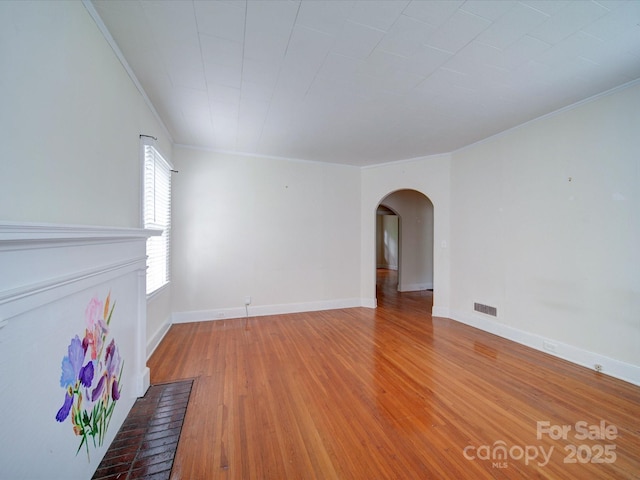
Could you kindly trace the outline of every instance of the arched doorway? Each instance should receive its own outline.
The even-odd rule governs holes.
[[[385,253],[389,256],[384,261],[394,260],[394,241],[397,247],[396,259],[397,263],[397,288],[398,292],[429,290],[434,288],[434,205],[428,197],[419,191],[408,189],[403,189],[392,192],[381,199],[376,209],[376,270],[381,266],[393,269],[393,264],[385,264],[380,262],[380,255]],[[394,230],[394,222],[384,217],[397,216],[397,234]],[[380,246],[380,241],[387,243]]]

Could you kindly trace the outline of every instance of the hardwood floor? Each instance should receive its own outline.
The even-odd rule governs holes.
[[[194,378],[194,382],[171,479],[472,479],[487,478],[610,479],[640,478],[640,388],[458,323],[431,316],[432,292],[395,293],[393,274],[381,270],[378,295],[379,309],[362,308],[173,325],[149,362],[152,384]],[[583,423],[590,426],[590,432],[609,438],[582,439]]]

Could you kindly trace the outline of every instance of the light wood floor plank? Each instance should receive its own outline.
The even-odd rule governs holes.
[[[395,293],[393,275],[381,271],[377,310],[363,308],[173,325],[149,362],[153,383],[194,378],[194,385],[172,473],[172,479],[363,479],[470,478],[626,479],[640,478],[640,388],[447,319],[431,318],[431,292]],[[618,429],[618,437],[612,440],[576,440],[576,421],[598,426],[602,420]],[[572,444],[583,456],[611,444],[616,460],[610,463],[564,463]],[[536,438],[538,420],[573,427],[566,439]],[[489,450],[503,441],[509,451],[504,461],[466,458],[485,446]],[[539,455],[534,459],[516,458],[526,449]],[[551,453],[549,463],[542,462],[541,448]]]

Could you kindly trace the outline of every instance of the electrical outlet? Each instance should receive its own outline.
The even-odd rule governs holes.
[[[244,305],[247,306],[251,304],[251,296],[245,296],[244,299]]]
[[[595,364],[594,367],[595,371],[598,372],[602,372],[603,368],[601,364]]]

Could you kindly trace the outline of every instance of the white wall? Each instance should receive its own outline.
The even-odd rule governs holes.
[[[450,155],[440,155],[413,160],[369,167],[362,169],[361,221],[361,261],[360,280],[361,294],[365,304],[371,306],[375,305],[376,229],[376,211],[379,204],[386,196],[395,191],[406,189],[416,190],[429,198],[433,205],[433,239],[435,247],[433,255],[434,313],[441,314],[448,311],[449,299],[449,184]]]
[[[429,199],[422,194],[414,190],[402,190],[392,193],[381,202],[398,214],[400,218],[399,276],[398,291],[419,291],[433,288],[433,206]]]
[[[11,221],[29,221],[139,227],[140,171],[138,160],[138,135],[142,132],[162,137],[162,132],[152,116],[146,113],[143,100],[81,2],[0,2],[0,57],[3,61],[0,88],[4,95],[0,116],[2,174],[0,178],[0,219]]]
[[[251,295],[250,315],[338,306],[359,305],[360,234],[359,227],[360,172],[358,168],[328,164],[242,156],[176,148],[174,152],[174,166],[181,172],[173,178],[173,309],[176,321],[211,319],[244,315],[244,296]]]
[[[452,154],[451,171],[451,316],[472,323],[482,315],[473,313],[474,301],[498,307],[498,316],[491,328],[502,334],[509,331],[540,349],[544,339],[552,339],[548,348],[561,356],[581,356],[589,363],[589,352],[636,366],[640,364],[640,136],[640,85],[632,87],[518,128],[482,143]]]
[[[139,227],[141,191],[139,147],[139,134],[158,136],[160,149],[171,155],[171,142],[82,3],[74,2],[0,2],[0,42],[2,107],[0,111],[0,162],[3,170],[0,176],[0,220],[128,227]],[[155,308],[151,303],[147,337],[153,336],[171,313],[165,308]],[[167,289],[157,299],[166,305],[171,289]]]

